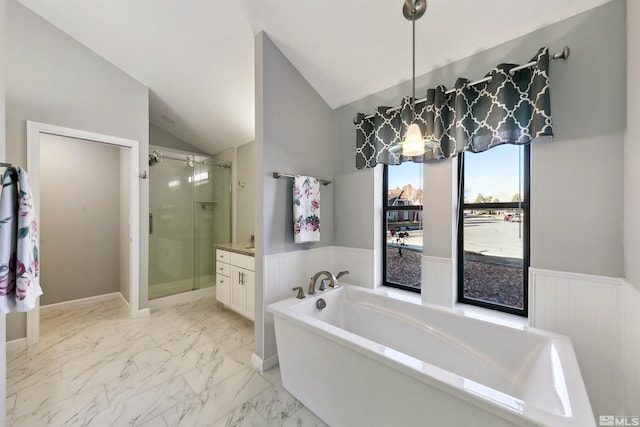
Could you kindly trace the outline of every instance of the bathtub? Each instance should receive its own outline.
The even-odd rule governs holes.
[[[283,386],[313,412],[332,427],[349,426],[577,426],[581,427],[596,426],[571,343],[567,337],[529,328],[518,329],[470,318],[450,310],[419,305],[382,295],[357,286],[343,285],[303,299],[292,298],[269,305],[266,309],[273,314]],[[318,310],[315,304],[320,297],[326,301],[326,308]]]

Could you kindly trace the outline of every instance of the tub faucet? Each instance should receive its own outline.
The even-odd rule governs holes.
[[[308,292],[309,295],[313,295],[316,294],[315,289],[316,287],[316,283],[319,277],[323,275],[327,276],[327,277],[329,281],[329,286],[334,287],[337,282],[337,280],[333,275],[333,274],[328,271],[321,271],[312,276],[310,282]]]
[[[338,278],[339,280],[342,276],[350,274],[350,271],[342,271],[337,274],[335,282],[334,287],[338,287],[339,285]]]

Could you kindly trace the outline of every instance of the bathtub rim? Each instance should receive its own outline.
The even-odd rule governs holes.
[[[471,316],[457,310],[431,304],[420,304],[376,292],[370,289],[350,284],[341,284],[341,288],[329,289],[324,292],[301,300],[293,297],[269,305],[266,310],[274,315],[274,319],[279,316],[313,333],[335,342],[426,384],[515,423],[522,422],[523,418],[534,425],[575,426],[595,426],[595,420],[571,342],[566,336],[524,325],[523,327],[497,323]],[[477,382],[423,361],[353,333],[307,314],[291,310],[294,306],[304,303],[311,304],[315,300],[334,293],[359,292],[371,294],[379,298],[393,300],[394,304],[420,306],[473,321],[491,325],[500,329],[505,328],[523,333],[545,337],[557,348],[569,397],[572,414],[568,416],[551,412],[498,390],[488,388],[523,403],[521,412],[490,398],[461,388],[459,384],[464,381]],[[390,349],[422,364],[421,370],[384,353],[384,349]],[[338,298],[347,296],[333,295]]]

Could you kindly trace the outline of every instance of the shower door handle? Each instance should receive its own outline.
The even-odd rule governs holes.
[[[151,213],[149,213],[149,234],[152,235],[153,233],[153,214]]]

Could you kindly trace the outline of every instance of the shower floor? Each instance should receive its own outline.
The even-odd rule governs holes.
[[[215,285],[215,275],[207,275],[203,276],[195,277],[195,286],[192,278],[175,281],[166,282],[149,285],[149,299],[154,299],[168,296],[203,288],[211,287]]]

